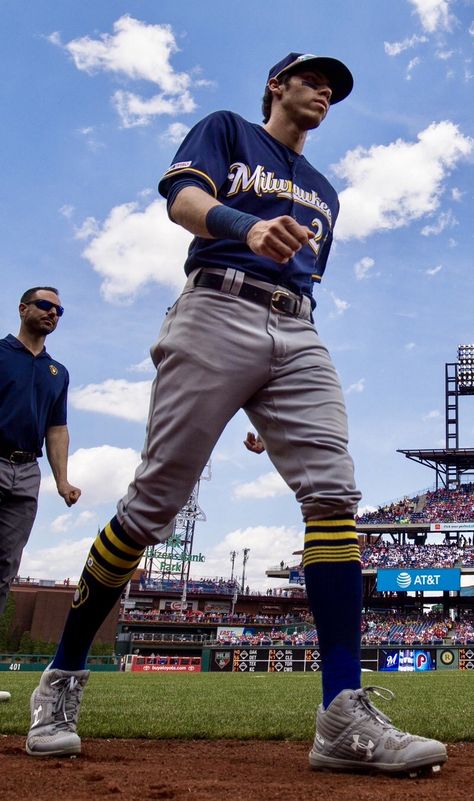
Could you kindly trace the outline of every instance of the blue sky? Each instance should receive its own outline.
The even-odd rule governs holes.
[[[348,403],[351,448],[364,506],[373,506],[431,485],[435,474],[396,453],[397,448],[444,446],[444,363],[456,360],[457,344],[473,342],[472,308],[474,129],[474,1],[462,0],[367,0],[363,3],[310,0],[249,2],[120,0],[80,4],[71,0],[3,0],[0,57],[2,64],[0,87],[3,116],[0,150],[2,167],[0,268],[3,282],[2,333],[18,333],[17,301],[25,288],[36,284],[58,285],[66,313],[48,343],[49,352],[68,366],[71,377],[69,423],[71,438],[70,479],[84,489],[80,503],[69,511],[55,493],[46,460],[37,521],[23,559],[20,575],[59,579],[77,577],[96,529],[110,518],[134,471],[143,441],[151,372],[148,353],[165,313],[183,284],[182,262],[191,237],[168,221],[155,187],[187,130],[205,114],[227,107],[259,123],[261,99],[269,67],[292,51],[338,57],[352,69],[356,85],[349,99],[333,107],[322,127],[309,136],[304,154],[340,192],[341,211],[324,283],[317,289],[317,329],[332,353]],[[236,570],[240,572],[243,547],[250,547],[247,575],[251,589],[268,587],[263,572],[301,546],[303,529],[299,508],[265,456],[251,455],[241,445],[249,425],[242,413],[231,422],[212,455],[212,480],[201,483],[200,502],[208,521],[197,526],[194,549],[207,557],[198,574],[230,576],[230,551],[237,550]],[[473,405],[466,397],[460,403],[461,447],[472,446],[474,431]]]

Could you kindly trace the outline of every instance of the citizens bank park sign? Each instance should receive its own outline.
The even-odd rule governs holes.
[[[377,572],[377,591],[404,591],[408,592],[423,591],[460,591],[460,579],[461,573],[460,569],[379,569]]]

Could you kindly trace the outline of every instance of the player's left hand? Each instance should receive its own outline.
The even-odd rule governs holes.
[[[77,502],[81,495],[81,490],[66,481],[58,485],[57,489],[59,494],[64,500],[67,506],[70,507]]]
[[[262,440],[258,434],[256,435],[252,432],[248,432],[246,438],[244,442],[245,447],[250,451],[254,453],[260,454],[265,451],[265,446]]]

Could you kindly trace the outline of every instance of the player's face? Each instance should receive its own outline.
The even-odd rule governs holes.
[[[283,85],[282,106],[296,124],[303,130],[310,130],[319,126],[324,119],[328,112],[332,93],[328,80],[321,72],[303,71],[291,76],[287,84]]]
[[[21,303],[19,308],[22,326],[31,334],[38,336],[46,336],[56,329],[59,318],[56,307],[60,307],[60,299],[55,293],[47,290],[39,290],[29,302],[25,304]],[[34,302],[36,300],[43,300],[48,301],[53,304],[49,310],[42,309],[37,307]]]

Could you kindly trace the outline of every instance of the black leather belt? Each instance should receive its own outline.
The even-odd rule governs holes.
[[[29,452],[18,450],[9,450],[0,448],[0,457],[9,461],[16,464],[23,464],[32,462],[36,462],[37,456],[34,452]]]
[[[263,306],[270,307],[275,311],[292,316],[298,316],[300,311],[302,298],[297,298],[288,291],[282,289],[278,289],[273,292],[267,291],[255,285],[250,283],[244,279],[237,296],[244,299],[252,301]],[[225,276],[219,274],[203,271],[197,275],[195,282],[195,286],[210,288],[220,290],[223,284]]]

